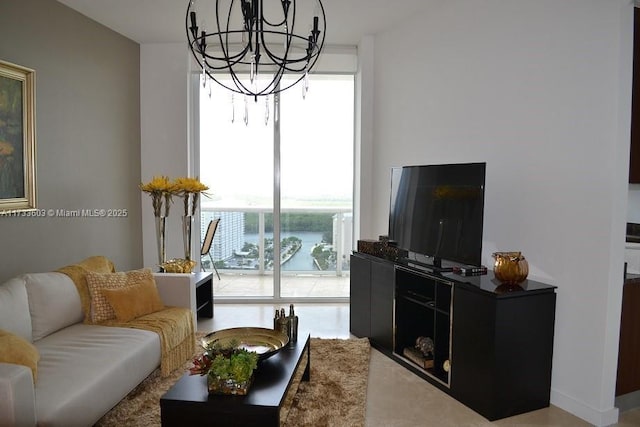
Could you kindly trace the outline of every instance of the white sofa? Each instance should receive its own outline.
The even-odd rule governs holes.
[[[91,426],[113,407],[161,364],[161,346],[159,334],[145,330],[83,323],[84,316],[80,296],[73,281],[63,273],[51,272],[21,275],[0,285],[0,328],[33,344],[40,356],[37,366],[37,380],[34,385],[32,369],[26,366],[0,362],[0,426]],[[158,290],[164,305],[172,305],[162,297],[172,294],[159,283]]]

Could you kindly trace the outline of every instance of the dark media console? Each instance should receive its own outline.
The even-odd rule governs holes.
[[[368,337],[375,348],[417,374],[489,420],[496,420],[549,406],[556,295],[554,286],[526,279],[519,287],[500,285],[491,272],[480,276],[462,276],[446,272],[437,273],[418,265],[410,265],[402,260],[392,261],[355,251],[351,257],[350,276],[351,283],[350,320],[350,332],[359,337]],[[415,348],[417,338],[432,340],[432,352],[426,357],[417,357]]]
[[[431,263],[422,262],[412,258],[405,257],[398,260],[398,264],[420,269],[424,271],[435,273],[452,272],[454,268],[451,266],[442,266],[441,262]]]

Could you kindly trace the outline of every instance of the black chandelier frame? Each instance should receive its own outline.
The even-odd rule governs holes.
[[[210,32],[198,28],[194,0],[189,0],[185,22],[188,44],[195,60],[202,70],[202,74],[229,90],[255,98],[278,93],[295,85],[306,78],[315,65],[324,46],[326,30],[326,20],[324,8],[320,0],[314,0],[319,6],[319,15],[313,17],[312,29],[307,37],[295,33],[296,25],[296,4],[298,0],[280,0],[283,16],[281,22],[271,23],[264,15],[264,0],[230,0],[225,21],[221,21],[220,6],[221,0],[215,0],[215,15],[216,31]],[[242,29],[231,29],[232,13],[236,4],[240,5],[242,16]],[[258,88],[258,76],[263,77],[267,73],[260,74],[266,68],[271,76],[270,81]],[[300,75],[282,87],[281,80],[284,74]],[[233,86],[223,82],[218,76],[225,70],[231,78]],[[280,36],[280,42],[267,42],[265,35]],[[240,45],[230,40],[234,35],[243,37]],[[274,47],[282,47],[283,54],[278,54]],[[247,70],[249,75],[248,83],[239,76],[247,76]],[[303,53],[294,54],[293,49],[300,49]],[[234,46],[239,52],[232,53]]]

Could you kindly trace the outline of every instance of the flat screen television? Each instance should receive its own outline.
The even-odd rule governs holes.
[[[389,226],[389,239],[397,242],[397,246],[409,252],[409,259],[423,263],[438,270],[449,270],[456,265],[481,265],[485,181],[486,163],[463,163],[396,167],[392,169]]]

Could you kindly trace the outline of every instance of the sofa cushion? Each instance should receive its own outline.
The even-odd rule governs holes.
[[[59,269],[57,271],[65,274],[71,278],[75,285],[80,295],[85,323],[90,323],[90,296],[86,280],[86,273],[90,271],[95,272],[109,273],[115,271],[115,266],[109,259],[103,256],[93,256],[87,258],[76,264],[66,266]]]
[[[26,366],[31,369],[34,383],[37,381],[37,367],[40,356],[36,347],[22,337],[16,335],[4,330],[0,329],[0,363],[11,363]]]
[[[122,288],[114,289],[102,289],[102,292],[115,312],[116,319],[121,322],[127,322],[141,316],[156,312],[165,308],[161,300],[153,277],[149,270],[148,275],[144,275],[139,283]]]
[[[135,329],[103,326],[78,323],[54,333],[35,343],[41,355],[39,366],[39,379],[36,385],[36,404],[38,416],[38,425],[47,426],[89,426],[93,425],[142,381],[160,365],[160,339],[156,333]]]
[[[64,274],[55,272],[37,273],[24,275],[29,302],[29,308],[31,316],[33,341],[37,341],[54,332],[83,320],[83,315],[80,297],[74,284],[70,278]]]
[[[15,277],[0,285],[0,328],[17,335],[32,343],[32,327],[31,318],[29,312],[29,305],[27,291],[25,285],[25,281],[23,277]]]
[[[85,275],[91,298],[91,323],[100,323],[109,320],[116,319],[116,314],[113,308],[107,299],[103,290],[109,290],[120,289],[139,284],[146,280],[153,279],[150,269],[143,269],[124,272],[106,273],[89,272]]]

